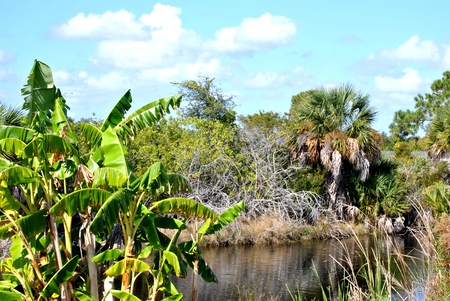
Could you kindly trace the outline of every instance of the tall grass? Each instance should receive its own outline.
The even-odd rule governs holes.
[[[336,239],[342,248],[342,253],[340,258],[336,258],[330,255],[334,262],[336,267],[343,270],[344,276],[337,284],[330,272],[330,285],[326,287],[322,285],[322,299],[326,301],[330,300],[349,301],[374,300],[376,301],[399,300],[425,300],[421,297],[422,286],[424,274],[411,266],[413,264],[417,264],[424,265],[424,258],[420,257],[413,257],[409,254],[404,254],[398,242],[391,236],[384,233],[378,233],[373,235],[373,245],[368,245],[354,232],[352,237],[356,244],[356,252],[359,254],[360,264],[354,262],[354,251],[349,249],[348,245],[344,243],[341,239]],[[300,291],[295,294],[289,291],[292,300],[297,301],[302,300]],[[313,267],[320,282],[320,278],[317,269]]]

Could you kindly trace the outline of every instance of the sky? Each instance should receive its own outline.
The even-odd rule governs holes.
[[[132,111],[151,101],[178,93],[178,87],[172,83],[187,80],[196,80],[201,76],[210,76],[225,95],[234,96],[237,114],[244,115],[270,111],[284,113],[289,111],[292,96],[306,90],[351,84],[370,97],[371,105],[379,112],[373,125],[376,130],[388,133],[395,111],[414,108],[414,96],[430,92],[432,81],[442,78],[443,71],[450,70],[450,0],[425,1],[421,0],[397,1],[326,0],[306,1],[298,0],[256,1],[236,0],[218,1],[145,1],[141,0],[121,1],[86,0],[66,1],[17,1],[0,2],[0,102],[17,106],[24,104],[20,92],[36,59],[51,67],[55,84],[61,90],[71,109],[69,115],[77,120],[84,117],[104,118],[122,95],[130,89],[133,97]]]

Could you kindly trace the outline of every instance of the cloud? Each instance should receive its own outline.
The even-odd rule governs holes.
[[[251,52],[263,49],[272,48],[290,43],[296,37],[297,31],[295,23],[291,20],[283,16],[273,16],[269,13],[265,13],[260,18],[245,18],[239,26],[223,28],[216,32],[216,40],[206,42],[208,46],[215,51],[229,53]]]
[[[431,40],[421,41],[418,35],[414,35],[407,41],[394,49],[385,49],[380,52],[380,59],[397,60],[408,61],[427,62],[434,62],[440,59],[439,47]]]
[[[7,64],[13,60],[15,56],[13,55],[15,54],[10,53],[3,49],[0,49],[0,64]]]
[[[254,89],[273,88],[279,87],[281,85],[286,82],[287,78],[284,75],[277,72],[271,71],[267,71],[263,72],[259,72],[255,74],[252,78],[247,79],[242,82],[243,87]]]
[[[374,79],[376,88],[383,92],[410,92],[419,91],[420,87],[423,82],[418,72],[410,68],[406,68],[403,70],[404,76],[397,78],[389,76],[376,76]]]

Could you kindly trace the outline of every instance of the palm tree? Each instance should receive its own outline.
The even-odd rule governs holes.
[[[322,88],[303,92],[293,97],[292,102],[291,114],[297,131],[289,143],[294,158],[300,161],[301,165],[308,166],[319,164],[325,168],[326,172],[324,183],[324,189],[331,208],[342,219],[345,215],[345,207],[351,203],[348,193],[349,180],[352,173],[356,173],[359,181],[363,182],[368,178],[370,164],[379,160],[380,156],[380,150],[378,144],[380,135],[371,126],[376,114],[374,108],[369,105],[369,95],[363,95],[351,85],[344,85],[336,88]]]
[[[21,109],[10,106],[6,106],[6,105],[0,102],[0,125],[5,125],[20,126],[21,123],[24,117],[24,113]]]
[[[441,108],[437,113],[435,117],[432,121],[430,125],[429,130],[427,134],[428,142],[428,156],[434,160],[440,160],[448,157],[450,149],[450,106],[446,105]]]

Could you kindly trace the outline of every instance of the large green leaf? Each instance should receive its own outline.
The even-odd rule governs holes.
[[[15,138],[20,140],[24,142],[25,143],[29,143],[34,137],[36,133],[34,130],[16,126],[12,126],[0,125],[0,139],[9,138]]]
[[[160,162],[156,162],[149,167],[146,172],[131,185],[141,191],[149,191],[154,195],[158,195],[162,193],[170,194],[185,193],[190,191],[190,187],[189,182],[180,175],[176,174],[167,174],[165,169]]]
[[[72,277],[75,270],[78,264],[79,258],[80,257],[76,256],[69,261],[59,270],[55,274],[39,294],[45,297],[55,294],[60,295],[60,285]]]
[[[124,252],[122,250],[116,249],[110,249],[112,250],[107,250],[97,255],[92,258],[92,261],[98,263],[102,263],[108,261],[114,260],[122,256],[123,256]]]
[[[186,261],[192,269],[194,265],[194,262],[197,261],[198,274],[207,282],[213,282],[218,283],[218,280],[214,273],[207,263],[201,255],[201,251],[197,244],[192,241],[188,241],[190,242],[185,242],[178,244],[178,246]]]
[[[0,149],[2,152],[13,153],[18,157],[22,157],[25,149],[26,145],[24,142],[19,139],[15,138],[5,138],[0,140]]]
[[[126,113],[131,107],[131,105],[132,99],[130,90],[128,90],[116,104],[106,118],[102,126],[101,131],[104,132],[106,131],[108,127],[115,128],[119,123],[123,121],[124,118]]]
[[[245,203],[246,202],[242,201],[232,206],[226,210],[221,214],[219,216],[217,220],[213,225],[209,226],[205,223],[205,227],[202,226],[197,232],[200,233],[208,235],[216,232],[221,230],[224,227],[235,220],[245,208]]]
[[[139,298],[127,292],[123,291],[115,290],[111,290],[110,293],[115,297],[121,300],[134,301],[142,301]]]
[[[79,142],[76,136],[71,129],[70,123],[67,117],[67,107],[65,99],[60,95],[59,89],[57,93],[57,97],[55,100],[55,105],[53,109],[52,116],[52,122],[53,132],[58,135],[62,137],[70,137],[74,143]]]
[[[16,210],[20,208],[18,203],[18,200],[13,197],[10,190],[7,186],[5,181],[1,181],[0,184],[0,206],[1,210],[5,211],[12,210]]]
[[[156,227],[154,217],[154,213],[150,211],[145,207],[141,205],[141,213],[143,216],[140,226],[140,228],[144,230],[146,236],[149,244],[152,248],[161,250],[163,248],[160,241]]]
[[[180,270],[181,272],[180,265],[177,255],[172,252],[165,250],[163,251],[164,257],[174,270],[174,274],[178,277],[180,276]]]
[[[25,101],[22,108],[27,111],[27,123],[30,124],[36,112],[48,112],[54,108],[54,105],[56,89],[53,82],[52,72],[49,66],[37,60],[36,59],[28,78],[27,83],[21,90],[23,96],[25,96]]]
[[[78,212],[85,212],[88,206],[89,206],[95,209],[99,208],[111,197],[112,193],[108,191],[102,189],[94,188],[87,188],[83,189],[77,190],[67,195],[62,198],[50,209],[50,213],[55,216],[61,216],[65,213],[71,216],[75,215]]]
[[[47,210],[43,209],[20,218],[15,221],[26,237],[32,237],[42,232],[46,229],[46,222]],[[14,233],[9,230],[14,227],[12,223],[8,223],[8,224],[0,228],[0,237],[4,239],[14,234]]]
[[[53,172],[53,176],[61,180],[63,180],[73,176],[77,171],[78,167],[76,163],[73,159],[68,159],[65,161],[57,161],[53,168],[55,171]]]
[[[130,114],[127,118],[123,118],[115,127],[120,137],[124,138],[129,137],[133,138],[139,130],[141,130],[149,126],[153,125],[161,119],[166,113],[170,113],[170,107],[175,108],[179,107],[181,101],[182,95],[177,95],[173,96],[167,97],[151,102]]]
[[[80,123],[79,128],[82,135],[86,138],[90,145],[93,150],[97,149],[100,146],[103,134],[101,130],[95,126],[91,124],[85,123]]]
[[[0,172],[1,172],[5,169],[10,167],[13,166],[13,163],[10,161],[6,159],[0,157]]]
[[[165,217],[156,217],[155,219],[154,217],[155,225],[158,228],[171,229],[178,229],[183,230],[187,228],[186,224],[184,223],[180,220],[175,218]]]
[[[129,205],[133,198],[132,193],[128,190],[124,189],[120,189],[112,194],[103,204],[97,213],[91,224],[91,231],[95,234],[104,233],[106,227],[109,232],[112,228],[112,227],[117,221],[119,217],[119,208],[123,212],[127,212]]]
[[[123,174],[130,175],[130,180],[134,182],[135,177],[132,173],[132,168],[128,160],[128,153],[126,149],[120,141],[115,131],[110,127],[103,133],[101,145],[101,150],[103,154],[103,166],[108,167],[114,168],[120,170]]]
[[[123,259],[117,262],[105,271],[105,274],[110,277],[115,277],[123,275],[126,271],[127,267],[131,268],[132,271],[136,273],[142,273],[147,271],[151,268],[148,264],[143,261],[133,258],[128,258],[127,260]]]
[[[0,179],[1,179],[5,180],[8,184],[8,186],[15,186],[21,184],[26,184],[31,183],[37,181],[38,177],[38,174],[34,171],[33,170],[23,166],[13,166],[3,170],[0,174]]]
[[[27,300],[26,296],[23,294],[15,290],[11,289],[12,290],[7,290],[0,288],[0,300],[5,301],[12,301],[23,300]]]
[[[210,218],[215,221],[217,217],[213,210],[194,200],[185,198],[169,198],[164,200],[153,203],[150,210],[155,211],[161,213],[177,213],[187,218],[192,217],[196,217],[206,219]]]
[[[68,155],[77,154],[77,152],[73,145],[67,140],[61,137],[51,134],[45,134],[41,138],[35,139],[30,143],[29,143],[25,149],[25,152],[28,157],[41,156],[46,153],[52,153],[64,155]]]
[[[105,167],[94,170],[94,179],[91,187],[114,187],[119,188],[124,186],[128,179],[128,175],[123,173],[121,170],[115,168]]]

